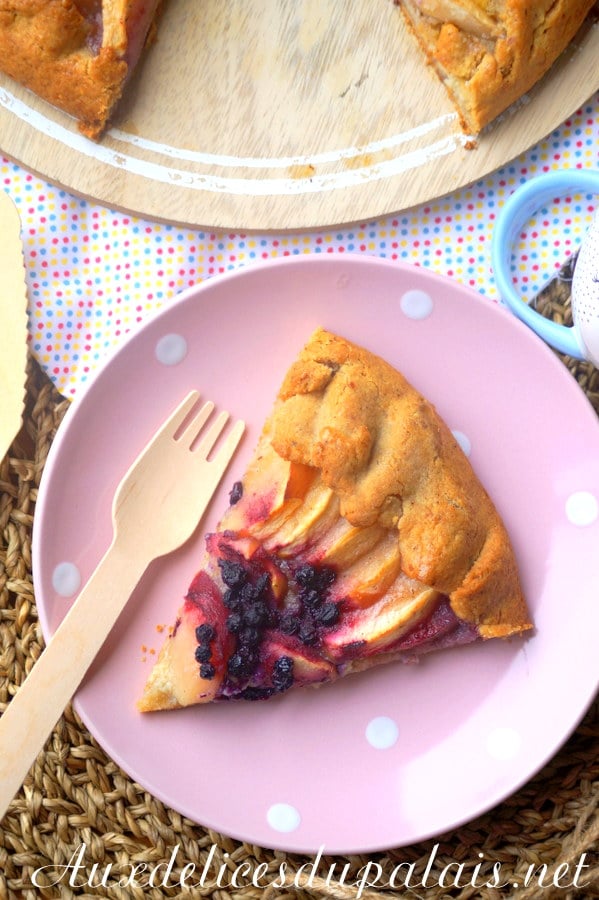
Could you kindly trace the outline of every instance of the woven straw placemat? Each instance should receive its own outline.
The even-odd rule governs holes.
[[[455,831],[418,844],[367,856],[312,858],[282,853],[238,842],[194,824],[152,797],[106,756],[69,706],[33,767],[0,828],[0,900],[16,898],[151,898],[188,896],[226,898],[357,898],[361,897],[468,898],[599,898],[599,812],[599,717],[596,703],[567,743],[536,777],[501,805]],[[23,429],[0,467],[0,711],[5,708],[43,649],[31,578],[31,531],[39,481],[53,437],[68,405],[32,359],[28,371],[28,398]],[[591,365],[564,360],[599,414],[599,373]],[[556,320],[568,320],[568,291],[559,286],[543,298],[544,310]]]

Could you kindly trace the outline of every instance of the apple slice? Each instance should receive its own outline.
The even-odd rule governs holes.
[[[249,528],[257,537],[263,538],[280,528],[287,517],[299,507],[311,488],[317,474],[314,468],[282,459],[274,451],[272,447],[263,437],[260,442],[256,457],[247,472],[244,481],[251,485],[251,490],[246,489],[243,483],[240,498],[230,506],[223,519],[223,528],[240,533],[246,533]]]
[[[271,637],[267,637],[262,649],[262,655],[264,668],[271,672],[276,662],[282,657],[289,657],[293,664],[293,681],[295,685],[312,684],[324,681],[330,681],[335,675],[335,666],[320,655],[317,651],[313,650],[294,637],[277,633]]]
[[[401,573],[384,598],[378,602],[364,609],[350,610],[345,612],[338,627],[322,636],[323,651],[337,663],[372,654],[390,646],[430,614],[439,601],[440,593],[411,579]]]
[[[383,536],[371,550],[341,574],[333,586],[332,599],[338,600],[349,599],[351,606],[367,607],[376,602],[395,581],[401,572],[401,556],[396,532],[383,530]]]
[[[332,566],[342,571],[375,547],[385,533],[385,529],[378,525],[362,528],[351,525],[346,519],[340,518],[334,526],[323,538],[321,545],[322,554],[317,561],[322,564]]]
[[[228,508],[223,519],[223,528],[243,534],[254,525],[259,525],[270,519],[275,528],[275,516],[280,516],[282,521],[287,515],[301,504],[302,496],[289,496],[288,487],[292,473],[290,463],[277,455],[269,444],[261,440],[257,454],[243,480],[252,486],[249,490],[243,486],[241,497]],[[296,476],[294,483],[296,486],[299,482]]]
[[[270,523],[266,522],[266,529],[270,533],[266,539],[264,534],[265,528],[261,526],[251,530],[252,534],[262,539],[266,550],[270,552],[276,551],[280,557],[285,558],[295,556],[304,549],[315,544],[338,518],[338,500],[332,489],[325,487],[319,479],[310,488],[304,500],[273,532],[270,528]]]
[[[496,21],[488,15],[482,4],[476,0],[461,0],[460,4],[452,0],[415,0],[413,5],[422,14],[438,20],[442,23],[452,23],[465,32],[487,40],[493,40],[501,33]]]

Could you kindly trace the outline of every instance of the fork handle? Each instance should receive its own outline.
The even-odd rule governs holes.
[[[9,804],[21,786],[30,768],[75,692],[145,570],[148,562],[136,558],[135,549],[129,544],[123,547],[121,538],[118,543],[113,542],[71,607],[0,719],[0,821],[4,816]]]

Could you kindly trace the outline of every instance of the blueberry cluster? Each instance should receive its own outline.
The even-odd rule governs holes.
[[[330,588],[337,575],[331,567],[303,564],[294,571],[294,578],[299,588],[298,595],[301,606],[301,613],[289,611],[281,615],[280,628],[285,634],[296,635],[305,645],[312,646],[318,643],[321,628],[331,627],[337,623],[340,614],[338,604],[328,599]]]
[[[212,651],[211,645],[216,635],[214,627],[208,623],[204,623],[196,628],[195,635],[198,642],[195,652],[195,660],[200,663],[200,677],[207,679],[212,679],[215,674],[215,668],[211,661]]]
[[[271,579],[267,573],[263,573],[253,580],[250,572],[242,563],[229,559],[219,559],[219,565],[222,579],[226,587],[223,597],[223,602],[228,610],[226,625],[228,631],[236,637],[236,645],[227,665],[227,675],[236,682],[248,680],[258,667],[260,646],[266,629],[277,624],[277,615],[270,602]]]
[[[236,695],[237,698],[242,700],[255,701],[264,700],[270,698],[275,692],[273,688],[267,687],[258,687],[250,685],[246,687]]]
[[[260,664],[260,651],[266,630],[276,628],[285,634],[295,636],[307,646],[317,645],[321,639],[322,631],[335,625],[340,615],[339,605],[330,599],[330,589],[336,578],[335,570],[331,567],[305,564],[299,565],[290,573],[297,587],[297,603],[295,608],[280,612],[274,603],[270,576],[253,560],[249,562],[234,554],[230,553],[217,561],[224,586],[223,603],[227,610],[226,629],[234,638],[234,648],[227,662],[226,681],[228,695],[250,700],[264,699],[274,694],[288,690],[294,684],[294,665],[292,656],[282,655],[273,663],[270,686],[257,687],[250,683]],[[203,678],[214,678],[215,668],[211,660],[212,644],[216,635],[214,627],[206,623],[196,629],[197,646],[195,654]]]

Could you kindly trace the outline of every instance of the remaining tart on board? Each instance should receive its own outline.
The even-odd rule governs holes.
[[[429,61],[443,81],[459,113],[462,128],[473,135],[532,87],[571,41],[595,0],[396,0]],[[101,135],[152,30],[160,0],[0,0],[0,69],[49,102],[75,117],[82,132],[94,139]],[[374,16],[377,4],[383,14],[382,0],[372,0]],[[396,67],[402,62],[387,59],[385,65]]]
[[[215,532],[207,535],[205,555],[147,682],[138,708],[148,711],[228,699],[265,700],[297,686],[323,683],[391,660],[414,661],[427,652],[483,639],[505,638],[532,628],[510,542],[498,513],[453,436],[435,410],[397,371],[376,355],[319,328],[289,370],[242,481],[233,486],[230,505]]]
[[[101,134],[150,35],[160,0],[0,0],[0,69],[47,101],[76,118],[83,133],[94,139]]]
[[[428,59],[442,80],[460,116],[462,126],[465,131],[475,134],[523,95],[540,79],[570,42],[595,4],[595,0],[395,0],[401,7],[405,17]]]

